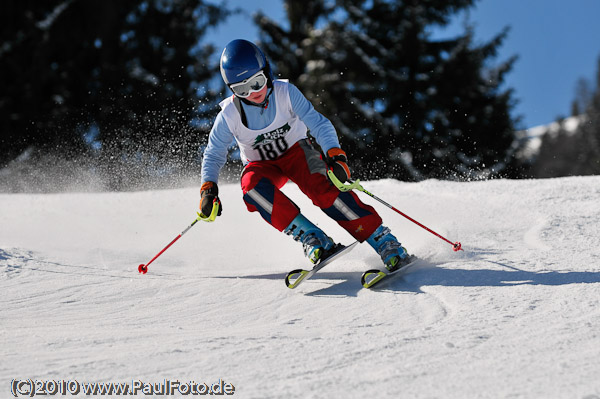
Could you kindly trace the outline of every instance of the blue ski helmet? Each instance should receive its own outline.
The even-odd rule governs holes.
[[[240,82],[263,70],[268,80],[268,85],[272,87],[272,75],[269,63],[264,54],[256,45],[248,41],[240,39],[236,39],[227,44],[222,53],[220,60],[220,69],[223,80],[228,85]]]

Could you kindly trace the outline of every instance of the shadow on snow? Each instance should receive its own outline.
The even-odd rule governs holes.
[[[560,272],[556,271],[540,272],[534,272],[522,270],[506,265],[494,262],[511,270],[473,269],[472,270],[440,267],[422,260],[421,263],[404,275],[393,276],[388,280],[383,281],[370,291],[387,291],[421,293],[421,286],[474,287],[508,287],[520,285],[534,285],[557,286],[573,284],[583,284],[600,283],[600,272],[588,271],[576,271]],[[363,288],[360,283],[361,272],[338,272],[320,271],[309,280],[305,281],[295,290],[310,296],[356,296]],[[273,273],[257,275],[212,277],[226,279],[251,279],[280,280],[284,288],[285,273]],[[333,283],[330,286],[311,291],[317,283],[321,286],[325,281]]]

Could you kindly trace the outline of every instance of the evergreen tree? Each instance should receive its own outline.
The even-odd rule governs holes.
[[[564,119],[560,119],[556,121],[558,128],[554,128],[554,124],[544,133],[538,154],[532,168],[532,175],[538,178],[545,178],[563,176],[568,176],[573,172],[574,166],[581,162],[582,150],[585,150],[583,142],[580,135],[575,134],[566,128]]]
[[[513,162],[512,155],[516,150],[510,113],[513,103],[511,90],[500,90],[505,75],[511,68],[514,58],[494,68],[488,67],[489,59],[494,57],[507,31],[502,32],[489,43],[475,46],[471,30],[457,38],[446,40],[430,40],[430,27],[446,25],[453,14],[472,5],[473,0],[386,1],[338,0],[334,9],[327,9],[323,1],[308,1],[306,8],[315,11],[308,19],[286,2],[288,13],[289,31],[259,15],[256,20],[264,33],[261,38],[278,71],[298,85],[321,112],[331,119],[341,135],[342,146],[363,178],[393,177],[403,179],[442,178],[507,173]]]
[[[594,93],[594,89],[588,79],[581,78],[577,80],[575,91],[575,98],[572,102],[572,109],[571,116],[576,116],[581,114],[585,112],[591,104],[593,97]]]
[[[40,61],[47,51],[48,39],[48,26],[58,17],[64,9],[58,1],[36,2],[36,3],[13,0],[0,2],[0,88],[0,157],[0,168],[33,143],[51,141],[50,134],[44,134],[44,124],[40,120],[39,115],[46,115],[49,119],[54,115],[65,111],[64,102],[65,94],[61,87],[57,87],[53,90],[48,90],[48,81],[55,78],[60,73],[56,65]]]
[[[135,157],[160,163],[160,159],[187,162],[198,156],[197,149],[209,127],[206,122],[216,111],[217,93],[208,89],[210,80],[218,73],[218,66],[209,61],[216,49],[200,41],[208,29],[223,20],[229,14],[226,9],[201,0],[129,0],[110,2],[100,0],[24,2],[11,0],[2,3],[0,47],[0,84],[4,88],[0,100],[1,139],[0,166],[4,165],[27,148],[32,146],[46,152],[58,147],[63,155],[79,156],[80,152],[95,148],[102,166],[109,165],[107,173],[116,174],[115,161]]]
[[[576,105],[578,112],[578,123],[576,128],[569,131],[562,120],[558,121],[560,128],[555,132],[549,127],[543,136],[542,143],[536,158],[533,162],[531,169],[532,176],[545,178],[578,175],[595,175],[600,174],[600,59],[599,57],[596,84],[595,88],[587,80],[580,79],[577,83],[575,93],[576,99],[572,102]]]
[[[584,115],[584,122],[580,127],[582,139],[585,143],[585,157],[576,174],[595,175],[600,174],[600,56],[597,63],[596,78],[596,84],[595,89],[590,99]]]

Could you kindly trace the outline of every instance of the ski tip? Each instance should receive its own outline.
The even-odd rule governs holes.
[[[372,287],[387,275],[383,272],[377,269],[372,269],[363,273],[361,277],[361,285],[365,288],[370,288]]]
[[[291,289],[294,289],[304,278],[308,272],[308,271],[301,269],[295,269],[290,272],[286,275],[285,282],[287,287]]]
[[[148,270],[147,266],[144,264],[140,264],[138,267],[138,272],[142,274],[146,274]]]

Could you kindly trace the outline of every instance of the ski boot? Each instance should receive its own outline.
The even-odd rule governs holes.
[[[389,272],[393,272],[400,268],[410,261],[410,257],[406,250],[391,233],[390,229],[382,225],[375,230],[375,231],[366,241],[373,247],[380,256],[386,268]]]
[[[322,259],[326,257],[328,253],[336,247],[334,241],[329,237],[319,228],[301,214],[300,213],[284,231],[288,235],[292,235],[295,241],[300,241],[303,245],[304,255],[314,264],[318,263]]]

